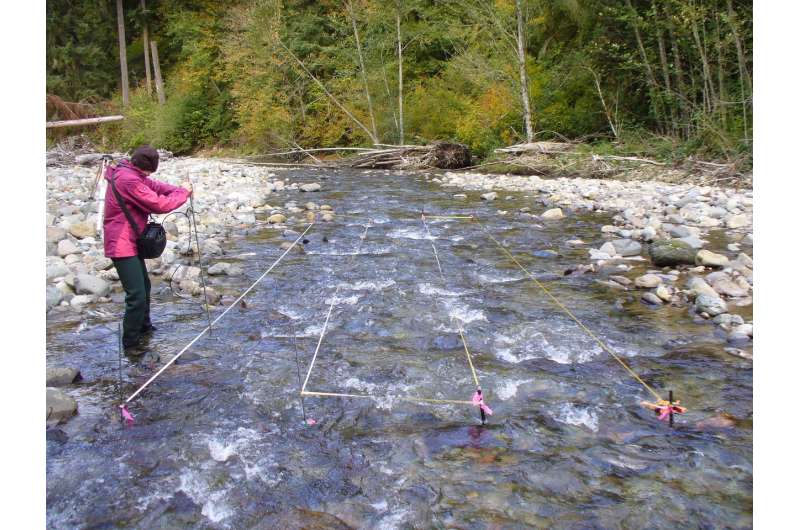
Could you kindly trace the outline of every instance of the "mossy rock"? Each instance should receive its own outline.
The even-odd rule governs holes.
[[[672,266],[684,264],[694,265],[697,253],[697,250],[693,248],[687,243],[679,239],[670,239],[666,240],[659,240],[652,243],[649,248],[650,257],[654,265],[661,267],[664,266]]]

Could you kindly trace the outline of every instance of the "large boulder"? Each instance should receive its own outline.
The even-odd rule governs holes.
[[[650,258],[655,266],[672,266],[684,264],[695,264],[697,251],[687,243],[678,239],[667,239],[655,241],[649,247]]]
[[[58,388],[48,387],[46,390],[46,421],[58,421],[68,419],[77,413],[77,403],[74,399]]]
[[[75,290],[77,294],[88,294],[100,297],[107,296],[109,293],[111,288],[110,283],[98,277],[88,274],[78,274],[75,278]]]

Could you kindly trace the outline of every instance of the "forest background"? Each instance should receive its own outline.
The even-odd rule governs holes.
[[[594,152],[650,157],[667,162],[693,157],[734,162],[741,170],[752,166],[752,2],[723,0],[253,0],[224,2],[197,0],[68,0],[47,2],[47,69],[48,119],[66,119],[70,111],[58,102],[75,102],[89,114],[125,114],[125,120],[87,130],[93,141],[106,148],[127,149],[145,142],[179,153],[259,154],[277,149],[384,144],[424,144],[439,140],[463,142],[480,158],[489,156],[495,148],[529,140],[565,140],[589,143]],[[162,104],[154,87],[153,58],[147,39],[156,42],[164,95]],[[124,51],[129,89],[122,90],[118,7],[124,18]],[[62,133],[49,133],[48,141],[57,141]]]

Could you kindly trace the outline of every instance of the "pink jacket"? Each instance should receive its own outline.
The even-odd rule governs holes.
[[[185,203],[189,196],[188,190],[151,179],[127,160],[121,160],[116,167],[108,167],[105,176],[106,180],[115,179],[115,186],[140,230],[144,230],[150,213],[160,214],[170,212]],[[104,229],[104,248],[106,257],[113,258],[133,257],[137,255],[136,240],[138,236],[134,231],[119,205],[109,181],[107,188],[105,202]]]

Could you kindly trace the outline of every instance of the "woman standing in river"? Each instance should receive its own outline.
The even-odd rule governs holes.
[[[107,170],[105,177],[109,182],[105,199],[104,232],[104,245],[105,255],[112,260],[126,294],[122,341],[126,352],[133,355],[140,355],[145,352],[140,346],[141,336],[155,330],[150,319],[150,282],[144,259],[138,256],[136,240],[138,236],[118,201],[114,188],[123,202],[136,226],[140,229],[146,226],[149,215],[167,213],[184,204],[192,193],[192,186],[188,181],[177,187],[148,177],[158,169],[159,153],[149,145],[143,145],[135,150],[130,160],[124,159]]]

